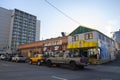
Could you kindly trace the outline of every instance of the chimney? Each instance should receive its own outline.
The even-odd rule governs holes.
[[[61,32],[62,37],[66,36],[65,32]]]

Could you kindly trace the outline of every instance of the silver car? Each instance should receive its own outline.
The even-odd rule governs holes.
[[[14,55],[16,56],[12,57],[12,61],[17,62],[25,62],[26,61],[26,57],[25,57],[21,55]]]

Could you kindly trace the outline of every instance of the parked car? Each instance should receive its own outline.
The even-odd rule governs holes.
[[[13,54],[6,54],[6,59],[4,60],[11,61],[12,60]]]
[[[30,64],[36,64],[40,66],[41,65],[44,63],[45,63],[45,58],[43,54],[35,54],[34,57],[30,58],[28,62]]]
[[[26,62],[26,57],[25,57],[21,55],[14,55],[16,56],[12,57],[12,61],[17,62]]]
[[[6,59],[6,55],[5,54],[1,54],[0,57],[1,60],[5,60]]]

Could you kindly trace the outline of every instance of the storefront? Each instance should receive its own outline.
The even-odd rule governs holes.
[[[64,37],[60,37],[48,39],[36,42],[32,43],[25,44],[21,45],[18,46],[18,48],[21,52],[21,54],[27,57],[32,57],[34,54],[39,53],[45,54],[43,53],[51,55],[52,53],[62,51],[67,49],[67,44],[68,40],[67,42],[67,36]]]
[[[31,43],[20,45],[19,44],[18,48],[23,56],[27,57],[30,58],[28,57],[33,57],[35,55],[33,54],[40,53],[42,52],[42,48],[43,42],[42,41],[38,41],[38,42]]]
[[[61,51],[65,51],[67,48],[67,44],[68,40],[67,42],[67,37],[57,37],[59,38],[55,38],[44,40],[43,43],[43,51],[45,54],[52,55],[56,53]]]

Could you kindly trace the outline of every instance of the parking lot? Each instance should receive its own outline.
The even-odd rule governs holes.
[[[84,68],[86,69],[81,69],[74,71],[70,69],[66,66],[58,67],[54,67],[50,68],[44,65],[40,66],[34,65],[30,65],[26,63],[19,63],[4,61],[0,61],[0,80],[120,80],[120,66],[118,64],[119,61],[111,62],[107,64],[99,65],[89,65]]]

